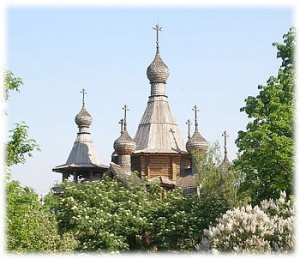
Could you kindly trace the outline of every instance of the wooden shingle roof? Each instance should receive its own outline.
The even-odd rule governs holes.
[[[93,142],[90,137],[89,128],[92,122],[92,117],[87,111],[85,107],[84,100],[83,101],[83,105],[80,111],[75,118],[75,122],[78,126],[79,130],[75,141],[66,163],[55,167],[51,170],[58,172],[73,169],[96,168],[108,169],[108,166],[101,165]]]
[[[186,153],[185,144],[180,132],[180,130],[172,113],[166,96],[150,96],[147,105],[146,109],[138,127],[138,129],[134,139],[137,145],[135,153],[145,152],[150,153]]]

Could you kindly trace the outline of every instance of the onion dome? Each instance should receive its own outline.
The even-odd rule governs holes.
[[[92,118],[90,114],[87,111],[85,107],[85,96],[86,92],[83,88],[81,92],[83,96],[82,101],[82,107],[80,111],[76,116],[75,118],[75,122],[78,126],[80,128],[85,127],[89,127],[92,123]]]
[[[120,137],[114,142],[114,148],[117,153],[117,154],[122,155],[131,154],[135,151],[136,147],[136,145],[135,141],[131,138],[126,130],[122,132]]]
[[[120,155],[129,155],[133,153],[136,149],[136,143],[130,136],[127,131],[127,111],[129,111],[128,106],[127,107],[126,103],[122,109],[124,110],[124,119],[120,119],[122,120],[119,122],[121,125],[121,135],[114,143],[114,148],[117,154]]]
[[[199,133],[198,126],[197,112],[199,111],[197,106],[195,105],[192,110],[195,112],[195,131],[192,137],[190,137],[190,124],[191,126],[190,120],[187,121],[188,127],[188,138],[189,138],[186,144],[186,148],[189,153],[190,153],[197,150],[199,151],[201,150],[205,151],[207,150],[209,145],[207,141],[203,138],[201,134]]]
[[[80,111],[76,116],[75,118],[75,122],[78,126],[79,127],[89,127],[92,123],[92,118],[90,114],[88,113],[84,105],[83,105],[82,109]]]
[[[169,69],[167,65],[163,62],[158,51],[157,52],[153,61],[148,67],[147,70],[147,76],[151,84],[152,83],[166,83],[167,80],[169,76]]]
[[[166,83],[167,80],[169,76],[169,69],[167,65],[163,62],[160,56],[159,49],[159,37],[158,32],[161,31],[161,27],[158,25],[157,24],[155,28],[152,29],[156,30],[156,38],[157,36],[156,45],[156,54],[154,59],[147,69],[147,76],[151,84],[154,83]]]
[[[187,151],[189,152],[197,150],[202,150],[206,151],[208,148],[208,143],[201,135],[198,131],[195,131],[192,137],[187,141],[186,146]]]

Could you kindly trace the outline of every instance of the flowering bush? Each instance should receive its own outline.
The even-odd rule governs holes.
[[[114,179],[107,179],[99,182],[84,182],[80,184],[65,181],[61,186],[63,192],[52,201],[59,228],[61,234],[73,234],[78,243],[76,252],[108,252],[137,251],[194,251],[203,233],[204,229],[208,228],[210,222],[215,223],[217,218],[226,212],[229,208],[224,199],[213,197],[201,197],[201,199],[195,195],[186,195],[179,189],[168,193],[167,197],[162,197],[162,187],[152,184],[144,188],[132,185],[130,189],[126,188],[122,183]]]
[[[196,248],[199,251],[212,251],[213,253],[224,252],[251,253],[292,252],[294,247],[294,206],[290,200],[286,200],[286,193],[282,191],[278,200],[265,200],[261,202],[259,206],[252,207],[251,205],[239,208],[235,208],[226,212],[218,221],[216,226],[205,230],[201,242]]]

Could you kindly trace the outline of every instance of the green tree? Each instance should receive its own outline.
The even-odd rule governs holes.
[[[79,244],[77,251],[94,251],[101,252],[124,251],[128,250],[133,251],[195,251],[195,246],[199,243],[204,230],[217,222],[215,220],[233,206],[234,198],[234,188],[235,176],[232,172],[221,173],[216,165],[208,165],[211,161],[206,164],[205,170],[211,167],[210,171],[202,172],[206,180],[202,182],[203,188],[199,198],[196,194],[188,195],[184,194],[182,190],[178,189],[169,192],[167,196],[162,195],[163,189],[159,186],[146,181],[144,185],[136,186],[132,183],[130,189],[114,179],[107,179],[100,182],[86,182],[78,184],[70,182],[65,182],[61,185],[62,193],[56,197],[56,201],[50,196],[48,207],[52,207],[56,212],[60,233],[73,233]],[[216,152],[213,148],[210,157]]]
[[[278,198],[281,190],[285,190],[288,196],[293,192],[294,161],[293,158],[294,144],[293,137],[294,115],[295,106],[294,87],[295,66],[294,62],[295,38],[295,28],[291,28],[287,34],[283,35],[284,44],[276,43],[272,44],[278,49],[277,57],[282,59],[282,63],[279,69],[277,77],[271,76],[268,80],[266,86],[258,85],[260,92],[256,97],[250,96],[245,100],[246,104],[241,110],[246,113],[251,120],[247,125],[246,131],[239,131],[236,143],[239,149],[239,155],[237,159],[234,163],[235,169],[242,171],[245,175],[245,179],[241,184],[240,192],[241,196],[246,195],[250,196],[252,200],[252,204],[258,204],[262,199]]]
[[[63,192],[56,197],[57,201],[49,201],[54,208],[59,226],[59,231],[61,235],[67,234],[74,235],[79,244],[75,251],[86,252],[147,251],[195,251],[195,245],[199,243],[203,230],[209,226],[212,222],[216,222],[216,218],[222,215],[228,208],[222,201],[214,200],[208,203],[208,199],[202,201],[195,195],[186,195],[180,190],[171,191],[164,199],[162,188],[155,184],[147,184],[146,188],[139,186],[129,189],[114,179],[107,179],[100,182],[86,182],[79,184],[65,182],[61,185]]]
[[[206,153],[193,153],[197,177],[198,185],[201,186],[199,197],[196,193],[188,195],[184,194],[181,190],[177,190],[170,192],[163,202],[159,202],[159,204],[152,206],[151,219],[153,226],[151,234],[153,246],[156,246],[158,251],[180,251],[184,252],[191,251],[195,251],[195,247],[199,242],[204,230],[217,222],[218,217],[237,204],[236,196],[238,185],[239,175],[231,170],[224,172],[218,166],[221,161],[218,142],[215,142]]]
[[[151,232],[151,241],[152,247],[156,247],[158,251],[163,251],[172,252],[177,251],[182,252],[195,251],[195,247],[199,242],[205,228],[216,223],[216,219],[224,213],[229,207],[223,200],[213,197],[209,199],[192,194],[187,195],[178,189],[169,193],[165,199],[155,206],[152,207],[152,211],[150,214],[150,220],[152,224]]]
[[[45,252],[68,252],[73,251],[76,246],[77,248],[77,242],[70,232],[64,235],[58,235],[58,227],[55,216],[48,211],[46,211],[39,201],[38,196],[30,187],[21,187],[19,181],[11,181],[6,183],[6,239],[7,251],[11,253]]]
[[[99,182],[86,182],[79,184],[71,182],[63,182],[61,186],[63,191],[58,197],[58,205],[56,209],[57,217],[59,228],[61,234],[70,233],[74,234],[79,243],[77,251],[98,252],[105,252],[131,250],[142,249],[141,244],[142,237],[149,227],[149,222],[147,219],[148,211],[155,199],[160,199],[160,195],[146,192],[146,190],[140,186],[129,189],[115,179],[106,179]]]
[[[61,235],[58,234],[58,227],[55,216],[45,209],[40,203],[38,199],[38,195],[29,187],[21,187],[19,181],[10,181],[10,175],[7,173],[6,192],[6,243],[8,252],[16,253],[31,252],[43,252],[66,251],[71,251],[78,245],[73,236],[69,234]],[[6,157],[5,162],[7,167],[20,163],[26,163],[25,155],[32,156],[33,150],[40,150],[35,140],[28,138],[28,126],[23,122],[15,125],[17,126],[11,131],[10,139],[6,145],[5,153]],[[23,83],[22,79],[14,76],[14,74],[9,70],[5,72],[5,81],[4,96],[6,101],[8,100],[10,91],[19,91]]]
[[[208,200],[214,197],[214,198],[223,200],[230,207],[236,206],[238,202],[237,197],[237,193],[239,186],[241,175],[238,171],[234,171],[230,165],[226,171],[224,171],[219,167],[221,163],[220,146],[218,142],[214,142],[209,148],[204,157],[199,156],[198,161],[198,172],[197,170],[199,184],[201,185],[200,193],[201,197]]]
[[[28,138],[28,131],[29,127],[24,122],[20,122],[22,123],[17,123],[14,129],[10,130],[10,139],[6,145],[5,154],[5,160],[6,166],[10,167],[11,166],[20,163],[24,164],[26,160],[25,157],[27,154],[30,158],[32,156],[32,152],[36,150],[38,151],[40,150],[39,146],[34,139]],[[20,92],[20,88],[23,84],[22,78],[15,77],[13,73],[9,70],[4,72],[5,80],[4,95],[6,102],[9,98],[9,91],[15,91]]]
[[[34,150],[38,151],[40,150],[39,146],[35,140],[28,137],[28,131],[29,127],[24,123],[26,122],[22,122],[20,123],[16,123],[16,127],[12,130],[10,130],[10,137],[9,135],[10,140],[7,142],[6,147],[5,153],[6,157],[6,165],[9,167],[13,165],[21,163],[23,164],[27,161],[26,160],[25,156],[27,155],[32,158],[33,152]]]

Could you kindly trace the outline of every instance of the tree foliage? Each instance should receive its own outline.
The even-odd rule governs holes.
[[[151,221],[154,225],[152,232],[154,245],[157,247],[158,251],[182,251],[180,252],[194,251],[196,245],[199,241],[204,230],[207,226],[212,225],[216,222],[216,219],[224,213],[228,209],[228,205],[223,200],[213,197],[209,200],[203,197],[201,198],[194,194],[185,195],[179,189],[168,194],[167,200],[164,201],[153,210]]]
[[[252,120],[248,123],[246,131],[239,131],[236,143],[239,149],[239,156],[235,163],[235,170],[241,170],[245,175],[245,181],[241,183],[240,193],[251,196],[253,204],[258,204],[261,200],[269,198],[278,198],[281,190],[285,190],[289,196],[293,190],[293,178],[294,166],[293,155],[294,147],[293,134],[295,102],[294,93],[294,86],[295,66],[294,62],[295,38],[295,29],[291,28],[288,33],[283,36],[284,44],[276,43],[272,43],[278,49],[277,57],[282,59],[282,63],[279,69],[277,77],[272,76],[268,79],[267,84],[258,86],[260,92],[256,97],[250,96],[245,100],[246,104],[241,110],[247,114]]]
[[[4,93],[5,100],[7,101],[9,97],[9,92],[13,90],[20,92],[20,90],[19,88],[24,84],[21,78],[15,76],[12,71],[8,70],[7,69],[4,73],[4,78],[5,82]]]
[[[195,247],[199,242],[204,229],[216,223],[216,219],[233,206],[235,188],[236,176],[231,172],[227,172],[225,176],[218,170],[216,166],[211,164],[216,151],[216,147],[210,151],[210,159],[202,168],[201,172],[206,180],[201,182],[203,187],[199,198],[196,193],[188,195],[178,188],[170,192],[164,198],[163,189],[159,186],[146,181],[144,185],[131,185],[130,189],[116,180],[108,178],[100,182],[86,182],[79,184],[64,181],[61,186],[62,190],[56,201],[51,197],[49,206],[56,212],[60,233],[73,233],[79,244],[76,251],[101,252],[124,251],[195,251]]]
[[[150,202],[145,191],[139,188],[129,190],[117,181],[112,181],[104,180],[100,182],[87,182],[80,184],[65,182],[62,185],[63,192],[59,197],[59,204],[57,210],[57,217],[59,225],[60,233],[65,233],[72,232],[80,243],[77,250],[84,251],[92,251],[105,252],[126,250],[136,248],[137,244],[138,236],[142,234],[146,226],[147,222],[145,214]]]
[[[57,234],[58,229],[56,219],[54,215],[44,210],[38,199],[38,195],[29,187],[21,187],[19,181],[10,181],[10,175],[7,173],[6,192],[6,243],[8,252],[18,253],[25,252],[41,252],[68,251],[72,250],[77,243],[72,236],[68,235],[61,236]],[[20,163],[25,163],[25,156],[27,155],[31,157],[34,150],[39,150],[39,147],[35,140],[28,137],[28,126],[23,122],[16,124],[16,127],[10,131],[11,135],[9,136],[10,140],[6,143],[5,156],[5,163],[7,167]],[[15,77],[13,73],[9,70],[5,72],[5,82],[4,95],[6,102],[9,98],[9,92],[14,90],[19,92],[23,82],[21,78]]]
[[[20,163],[24,164],[26,160],[26,155],[32,157],[33,152],[40,150],[39,146],[35,140],[28,137],[28,131],[29,127],[23,122],[20,123],[16,123],[16,127],[10,131],[10,137],[9,135],[10,140],[6,143],[5,156],[5,160],[6,166],[10,167],[11,166]],[[5,73],[5,83],[4,92],[5,100],[8,100],[9,96],[9,92],[14,90],[18,92],[21,90],[19,89],[23,84],[22,78],[15,77],[13,73],[8,69]]]
[[[201,187],[200,191],[200,195],[201,199],[205,199],[209,202],[210,199],[214,198],[223,201],[228,207],[232,207],[236,205],[239,201],[237,199],[237,192],[239,188],[239,184],[241,180],[241,175],[238,171],[234,171],[230,165],[225,172],[220,168],[221,160],[220,147],[217,141],[210,146],[208,150],[205,154],[200,153],[193,153],[194,159],[195,157],[197,180]]]
[[[25,155],[26,156],[27,155],[32,158],[33,152],[33,151],[37,150],[38,151],[40,150],[39,146],[35,140],[30,138],[28,138],[28,131],[29,127],[23,122],[21,123],[16,123],[16,127],[12,130],[10,130],[11,135],[9,136],[10,140],[6,145],[5,156],[6,154],[6,164],[8,167],[17,164],[22,163],[23,165],[26,161]]]
[[[7,251],[11,253],[38,252],[67,252],[72,251],[77,246],[77,242],[72,235],[68,233],[62,236],[58,234],[58,227],[55,216],[50,212],[45,210],[39,201],[38,196],[30,187],[21,187],[19,181],[11,181],[6,183],[6,239]]]
[[[163,197],[163,189],[157,185],[148,183],[143,187],[139,186],[128,189],[115,179],[107,179],[100,182],[86,182],[79,184],[65,182],[61,185],[63,192],[57,197],[57,201],[52,201],[53,209],[56,213],[59,226],[60,234],[72,233],[79,242],[77,251],[86,252],[141,251],[195,251],[195,246],[199,241],[203,230],[211,224],[228,209],[227,205],[222,201],[215,198],[202,200],[196,195],[186,195],[180,189],[168,193],[167,197]]]

